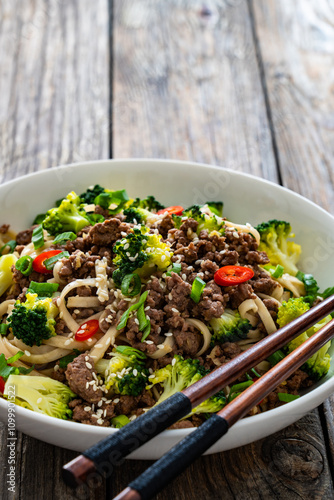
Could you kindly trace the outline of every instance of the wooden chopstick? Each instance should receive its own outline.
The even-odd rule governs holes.
[[[262,361],[307,329],[334,310],[334,295],[320,303],[295,320],[271,335],[266,337],[228,362],[217,368],[197,382],[183,391],[175,394],[123,428],[94,445],[76,458],[63,467],[63,477],[65,482],[74,488],[86,481],[88,474],[98,471],[101,464],[109,463],[111,451],[117,459],[113,465],[121,465],[125,457],[156,436],[177,421],[189,414],[191,410]]]
[[[221,437],[225,434],[232,425],[245,415],[257,404],[274,390],[279,384],[285,380],[334,336],[334,318],[320,330],[281,361],[219,412],[213,415],[195,431],[190,434],[150,467],[117,496],[113,500],[149,500],[166,486],[188,466],[205,452]]]

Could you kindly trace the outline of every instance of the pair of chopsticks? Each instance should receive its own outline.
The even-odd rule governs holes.
[[[115,467],[124,463],[124,458],[177,421],[189,414],[191,410],[295,338],[334,310],[334,296],[331,296],[270,336],[265,338],[227,363],[219,367],[191,386],[169,398],[120,430],[90,448],[63,468],[63,477],[66,483],[73,487],[80,485],[88,479],[90,474],[98,472],[107,476]],[[281,361],[244,391],[218,413],[213,415],[197,429],[179,443],[121,492],[114,500],[148,500],[154,496],[228,431],[230,427],[247,413],[323,346],[334,336],[334,318],[310,338]]]

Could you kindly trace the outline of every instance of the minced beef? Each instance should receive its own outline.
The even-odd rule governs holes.
[[[131,227],[129,224],[122,222],[117,218],[111,218],[113,219],[108,219],[101,223],[97,223],[92,227],[90,229],[86,240],[86,244],[90,245],[94,245],[106,247],[111,246],[119,239],[122,237],[122,233],[128,233]]]
[[[69,258],[65,258],[61,259],[62,265],[59,271],[59,277],[67,283],[76,279],[84,279],[88,277],[95,277],[95,263],[100,257],[96,255],[88,255],[77,249]]]
[[[242,284],[232,287],[228,293],[230,305],[232,309],[237,309],[242,302],[248,299],[257,297],[254,294],[252,286],[248,283],[242,283]]]
[[[96,372],[94,368],[94,361],[89,355],[81,354],[70,363],[68,365],[65,373],[68,384],[71,390],[84,400],[91,403],[96,403],[101,400],[103,393],[100,387],[96,387],[92,382],[96,381]],[[91,369],[87,364],[91,366]]]
[[[103,398],[101,406],[92,405],[81,399],[75,399],[70,402],[69,406],[73,411],[73,420],[90,425],[93,425],[103,427],[109,427],[111,424],[109,420],[115,416],[115,403],[111,402],[106,404],[106,398]]]
[[[203,317],[205,321],[209,321],[211,319],[215,317],[219,317],[223,314],[225,306],[227,302],[229,297],[226,293],[222,294],[222,288],[217,285],[214,280],[210,280],[207,284],[203,291],[201,298],[198,304],[193,307],[193,312],[196,317],[198,315]]]

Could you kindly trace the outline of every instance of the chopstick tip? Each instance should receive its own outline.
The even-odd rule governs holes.
[[[141,495],[135,490],[129,487],[126,487],[121,493],[115,497],[114,498],[113,500],[141,500]]]
[[[70,487],[75,488],[85,482],[89,474],[96,471],[95,463],[83,455],[80,455],[65,465],[62,469],[62,474],[64,482]]]

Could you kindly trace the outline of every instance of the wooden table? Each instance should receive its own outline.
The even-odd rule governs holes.
[[[334,143],[333,139],[334,117],[334,7],[329,0],[113,0],[3,0],[0,4],[0,77],[1,175],[3,181],[31,172],[71,162],[114,157],[144,157],[173,158],[205,162],[255,174],[293,189],[334,213]],[[334,499],[333,478],[334,443],[334,398],[329,398],[323,405],[281,432],[247,446],[199,460],[158,496],[158,500],[275,499]],[[111,498],[147,466],[148,462],[128,461],[109,482],[86,494],[82,490],[75,493],[63,485],[60,475],[61,466],[75,456],[73,452],[48,445],[18,433],[17,450],[17,485],[15,497],[6,491],[6,426],[1,423],[0,499],[40,500],[99,499]]]

